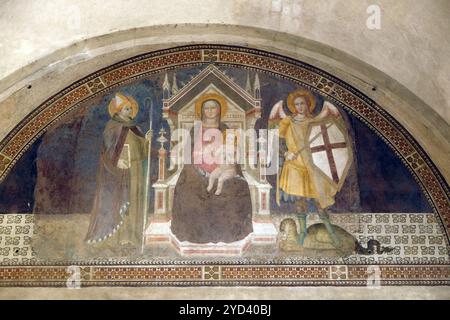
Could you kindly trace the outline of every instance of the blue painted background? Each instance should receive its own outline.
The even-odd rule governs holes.
[[[153,103],[153,132],[157,133],[162,126],[169,132],[167,124],[161,120],[163,73],[116,89],[112,92],[85,105],[66,119],[62,120],[58,127],[48,132],[36,142],[17,163],[4,182],[0,183],[0,213],[35,211],[41,213],[88,213],[92,205],[103,129],[110,117],[107,110],[107,105],[117,91],[134,97],[141,107],[135,120],[145,133],[149,127],[149,111],[144,102],[149,96]],[[354,139],[356,160],[355,169],[359,193],[352,207],[346,202],[335,205],[332,211],[341,212],[432,212],[421,190],[409,171],[385,143],[359,120],[347,114],[351,135]],[[260,78],[263,109],[262,119],[257,121],[257,128],[265,128],[271,107],[281,99],[285,100],[288,94],[299,87],[294,83],[259,73]],[[181,69],[177,71],[178,86],[180,87],[199,72],[200,68]],[[247,71],[235,68],[227,68],[226,73],[244,88]],[[159,146],[156,140],[158,134],[154,134],[152,156],[152,180],[156,180],[157,170],[157,150]],[[323,101],[322,97],[316,97],[317,105],[321,106]],[[37,184],[38,165],[42,178]],[[168,79],[172,80],[171,72]],[[273,181],[273,177],[268,180]]]

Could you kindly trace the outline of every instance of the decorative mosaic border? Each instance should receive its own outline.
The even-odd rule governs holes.
[[[151,74],[181,67],[189,67],[213,63],[218,65],[237,66],[262,72],[290,80],[326,97],[361,120],[388,144],[408,168],[423,190],[439,220],[439,225],[446,236],[446,244],[450,241],[450,194],[448,185],[432,162],[415,140],[397,121],[378,105],[356,89],[327,73],[309,65],[292,59],[262,51],[232,46],[210,45],[193,45],[158,51],[132,58],[96,72],[73,84],[47,100],[21,121],[0,143],[0,181],[4,179],[13,166],[34,141],[46,132],[47,128],[89,99],[104,93],[116,87]],[[85,285],[207,285],[211,284],[220,285],[366,285],[367,279],[350,277],[341,281],[330,279],[324,275],[317,278],[257,278],[244,277],[237,279],[207,281],[207,279],[180,279],[171,281],[167,278],[150,281],[140,280],[127,281],[124,274],[125,279],[110,281],[105,278],[87,281]],[[66,270],[63,266],[53,267],[47,265],[39,270],[37,266],[11,267],[0,267],[0,285],[64,285],[62,274]],[[449,284],[449,266],[395,266],[394,276],[389,276],[391,271],[381,271],[387,274],[381,282],[388,285],[436,285]],[[309,266],[278,266],[277,268],[297,268],[301,270],[312,267],[315,271],[334,267],[333,265]],[[124,266],[86,266],[87,270],[114,270]],[[36,273],[35,269],[45,273],[32,279],[26,278]],[[237,266],[239,275],[249,266]],[[158,267],[144,266],[144,274],[148,271]],[[356,265],[346,266],[347,270],[356,270]],[[49,277],[45,270],[57,272]],[[381,270],[394,267],[378,265]],[[176,265],[175,269],[189,267]],[[264,275],[257,269],[256,275]],[[133,269],[138,266],[125,266]],[[4,270],[9,270],[8,277]],[[218,265],[220,271],[225,270]],[[204,270],[205,266],[199,266]]]
[[[35,226],[36,216],[32,214],[6,214],[0,215],[0,266],[55,266],[76,265],[80,266],[101,265],[201,265],[215,264],[226,265],[369,265],[450,265],[450,248],[446,243],[445,238],[438,225],[434,214],[414,213],[370,213],[344,214],[330,214],[331,222],[350,232],[364,245],[371,239],[376,239],[384,246],[394,248],[391,252],[366,256],[354,254],[344,258],[333,257],[323,258],[298,256],[289,254],[272,256],[242,257],[207,258],[195,259],[174,258],[170,256],[156,258],[150,253],[145,254],[134,260],[127,259],[122,257],[112,257],[100,259],[87,257],[83,258],[79,253],[72,252],[78,259],[69,259],[59,256],[49,259],[43,259],[39,257],[39,249],[33,248],[32,240],[38,233]],[[59,224],[52,229],[40,226],[51,233],[58,229],[62,233],[67,232],[66,226],[78,223],[67,217],[63,226]],[[308,219],[307,226],[322,222],[317,214],[311,213]],[[293,216],[287,215],[274,217],[273,221],[277,228],[282,220]],[[65,242],[64,246],[77,246],[76,242]],[[60,247],[55,251],[65,250]],[[90,218],[87,213],[84,218]]]
[[[304,266],[299,265],[287,266],[262,266],[258,265],[244,266],[235,265],[171,266],[137,266],[57,266],[35,267],[24,266],[0,267],[0,287],[19,286],[31,287],[36,286],[68,287],[113,286],[243,286],[247,285],[256,286],[363,286],[375,288],[380,286],[405,285],[433,285],[437,286],[450,285],[450,265],[426,266],[383,266],[356,266],[338,265],[324,266],[320,265]]]

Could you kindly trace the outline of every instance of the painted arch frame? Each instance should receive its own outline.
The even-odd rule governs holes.
[[[51,126],[86,100],[104,93],[116,87],[148,75],[182,67],[190,67],[213,63],[218,65],[237,66],[265,73],[290,80],[324,96],[362,121],[388,144],[409,170],[424,192],[449,242],[450,236],[450,194],[448,184],[431,160],[412,135],[381,107],[358,90],[320,69],[293,59],[259,50],[227,45],[190,45],[156,51],[131,58],[98,71],[74,83],[45,101],[19,123],[0,143],[0,182],[4,179],[26,150]],[[314,280],[291,280],[288,276],[278,281],[251,278],[253,268],[269,275],[274,272],[290,274],[297,272],[303,267],[297,266],[217,266],[213,265],[183,266],[142,266],[143,271],[137,266],[95,266],[80,262],[81,269],[87,280],[86,285],[118,285],[107,277],[118,268],[123,272],[136,273],[136,280],[125,282],[131,285],[217,285],[366,285],[363,271],[356,266],[341,266],[313,265],[306,267]],[[66,285],[55,275],[68,273],[64,267],[55,265],[29,270],[27,266],[0,268],[0,285]],[[389,275],[397,273],[401,270],[420,280],[422,284],[432,283],[434,279],[425,276],[432,269],[437,272],[438,284],[450,283],[450,267],[441,265],[431,266],[423,265],[391,266],[380,267],[386,276],[386,284],[402,284],[406,281]],[[233,272],[232,268],[237,268],[243,278],[228,280],[225,275]],[[174,272],[177,276],[173,282],[158,277],[165,272]],[[30,281],[20,277],[20,275],[36,272],[37,276],[36,280]],[[139,281],[142,273],[154,275],[154,281]],[[345,279],[335,280],[330,275],[334,273],[347,275]],[[18,277],[8,276],[12,272]]]

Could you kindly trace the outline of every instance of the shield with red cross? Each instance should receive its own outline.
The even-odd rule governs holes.
[[[315,124],[310,128],[309,135],[310,148],[314,165],[325,175],[327,179],[339,189],[341,188],[347,175],[353,159],[352,143],[349,138],[345,124],[342,118],[338,119],[334,119],[320,124]]]

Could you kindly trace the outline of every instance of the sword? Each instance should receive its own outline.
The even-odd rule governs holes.
[[[309,142],[307,146],[305,146],[295,153],[293,154],[297,156],[301,154],[302,151],[308,148],[309,148],[310,144],[316,140],[316,139],[322,135],[321,131],[310,139]],[[331,124],[326,125],[326,129],[330,128],[334,123],[334,122],[329,123]]]
[[[276,182],[276,202],[279,207],[280,205],[280,189],[279,185],[280,167],[277,171]],[[315,141],[318,137],[322,135],[322,134],[323,133],[319,132],[309,140],[309,142],[308,146],[305,146],[297,152],[293,154],[297,157],[301,154],[301,152],[307,148],[309,148],[310,144]],[[326,129],[330,128],[334,123],[334,122],[329,123],[331,124],[326,125]]]

